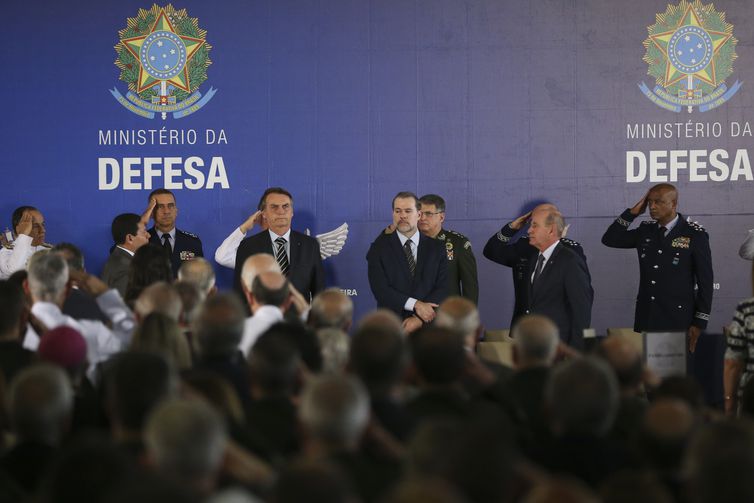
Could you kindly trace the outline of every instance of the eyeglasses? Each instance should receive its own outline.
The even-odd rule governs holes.
[[[444,213],[445,212],[440,211],[436,212],[422,211],[421,214],[422,216],[426,216],[431,217]]]

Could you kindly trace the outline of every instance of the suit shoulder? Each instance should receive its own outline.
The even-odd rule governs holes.
[[[312,243],[317,241],[316,237],[311,236],[300,232],[291,230],[291,235],[292,239],[294,237],[299,240],[303,242],[307,242]]]

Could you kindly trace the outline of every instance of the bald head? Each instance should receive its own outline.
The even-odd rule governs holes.
[[[559,342],[559,334],[557,326],[547,317],[539,315],[528,315],[521,318],[513,328],[512,335],[516,352],[517,367],[550,366],[554,360]]]
[[[446,299],[439,307],[435,321],[435,325],[440,327],[449,329],[461,334],[464,338],[464,345],[468,348],[474,348],[479,334],[480,324],[480,320],[479,313],[474,303],[460,296],[453,296]]]
[[[598,349],[597,354],[607,361],[608,364],[613,368],[622,390],[629,391],[637,389],[641,383],[643,375],[643,367],[642,356],[636,346],[626,337],[617,335],[613,335],[604,339],[601,343]]]
[[[251,310],[254,312],[260,307],[264,305],[269,305],[278,307],[285,310],[290,302],[290,288],[287,279],[279,272],[274,272],[268,271],[259,273],[254,279],[251,286],[251,291],[247,296]]]
[[[214,290],[215,284],[215,273],[209,261],[201,257],[183,262],[178,271],[178,280],[195,284],[205,295]]]
[[[668,183],[662,183],[654,186],[650,189],[650,193],[668,194],[671,198],[672,201],[677,202],[678,194],[677,188],[673,185]]]
[[[252,288],[252,284],[256,276],[263,272],[282,272],[279,265],[276,260],[272,255],[264,253],[259,253],[248,257],[244,263],[241,276],[243,288],[247,291],[250,292]]]
[[[402,334],[403,332],[401,321],[394,312],[385,309],[378,309],[369,313],[362,318],[357,326],[357,330],[361,330],[371,328],[375,328],[389,330],[395,333]]]
[[[329,288],[316,295],[312,302],[308,320],[308,324],[314,329],[329,328],[339,329],[348,332],[351,326],[353,313],[353,304],[350,298],[337,288]]]

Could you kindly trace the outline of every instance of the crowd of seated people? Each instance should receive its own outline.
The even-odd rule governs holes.
[[[588,355],[563,350],[556,325],[544,316],[524,316],[513,328],[513,367],[481,361],[473,351],[483,332],[475,305],[464,298],[450,297],[439,307],[435,322],[407,335],[395,314],[381,309],[354,320],[351,300],[337,289],[323,290],[309,305],[298,296],[271,257],[251,256],[242,276],[246,307],[237,294],[217,291],[211,266],[201,258],[185,263],[174,279],[165,256],[140,247],[131,264],[124,297],[76,264],[77,248],[70,245],[34,253],[27,268],[0,282],[0,502],[232,501],[237,502],[598,502],[754,502],[754,391],[746,385],[740,394],[742,417],[734,418],[705,407],[700,387],[687,376],[655,380],[642,364],[641,353],[619,336],[606,338]],[[73,295],[79,310],[69,307]]]

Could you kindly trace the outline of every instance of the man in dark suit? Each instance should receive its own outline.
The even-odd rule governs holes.
[[[132,257],[139,248],[149,242],[149,235],[145,229],[145,225],[140,216],[132,213],[125,213],[115,217],[110,227],[115,245],[103,269],[101,278],[109,287],[117,289],[124,299],[128,281],[128,273]]]
[[[565,221],[560,213],[552,209],[536,210],[531,217],[531,224],[528,232],[530,244],[539,250],[537,260],[531,260],[527,276],[529,283],[528,305],[527,314],[532,313],[541,314],[550,318],[558,327],[561,339],[571,347],[578,349],[583,348],[583,329],[590,327],[593,296],[589,273],[585,262],[578,254],[560,242],[560,236],[565,225]]]
[[[175,197],[171,191],[163,188],[152,191],[149,196],[150,205],[154,198],[154,226],[149,229],[150,243],[163,247],[170,257],[173,277],[177,277],[177,273],[183,261],[190,260],[196,257],[203,257],[202,243],[198,236],[175,227],[178,210]]]
[[[602,244],[615,248],[635,248],[639,256],[640,272],[640,284],[636,302],[634,331],[687,331],[690,352],[694,352],[697,340],[709,319],[713,294],[713,273],[709,238],[705,229],[696,223],[686,221],[677,211],[678,192],[672,184],[660,184],[653,187],[631,208],[625,210],[610,226],[602,237]],[[643,221],[637,229],[628,230],[635,218],[645,212],[648,207],[652,221]]]
[[[510,327],[514,326],[519,317],[523,316],[528,308],[528,298],[530,282],[529,269],[532,261],[537,262],[538,250],[529,243],[528,235],[523,236],[513,242],[514,237],[530,220],[533,212],[548,209],[559,211],[554,204],[545,203],[537,206],[531,211],[504,225],[501,230],[491,237],[486,244],[483,251],[484,256],[492,261],[512,269],[515,302]],[[563,246],[570,248],[574,251],[586,262],[586,257],[580,244],[575,241],[566,238],[561,234],[560,241]]]
[[[418,198],[412,192],[399,192],[393,200],[393,223],[398,232],[387,234],[381,233],[370,247],[367,256],[370,287],[377,301],[378,307],[391,310],[404,320],[404,328],[410,332],[433,320],[435,315],[434,309],[446,298],[448,285],[447,274],[448,264],[443,242],[428,237],[418,232],[419,208]]]
[[[304,297],[308,301],[324,288],[324,274],[318,241],[313,237],[291,230],[291,223],[293,215],[293,202],[291,194],[283,188],[273,187],[267,189],[262,196],[259,206],[261,212],[262,224],[268,229],[242,240],[237,250],[234,277],[234,287],[242,296],[241,275],[244,263],[248,257],[258,253],[266,253],[275,256],[281,268],[281,272],[287,277],[289,281]]]

